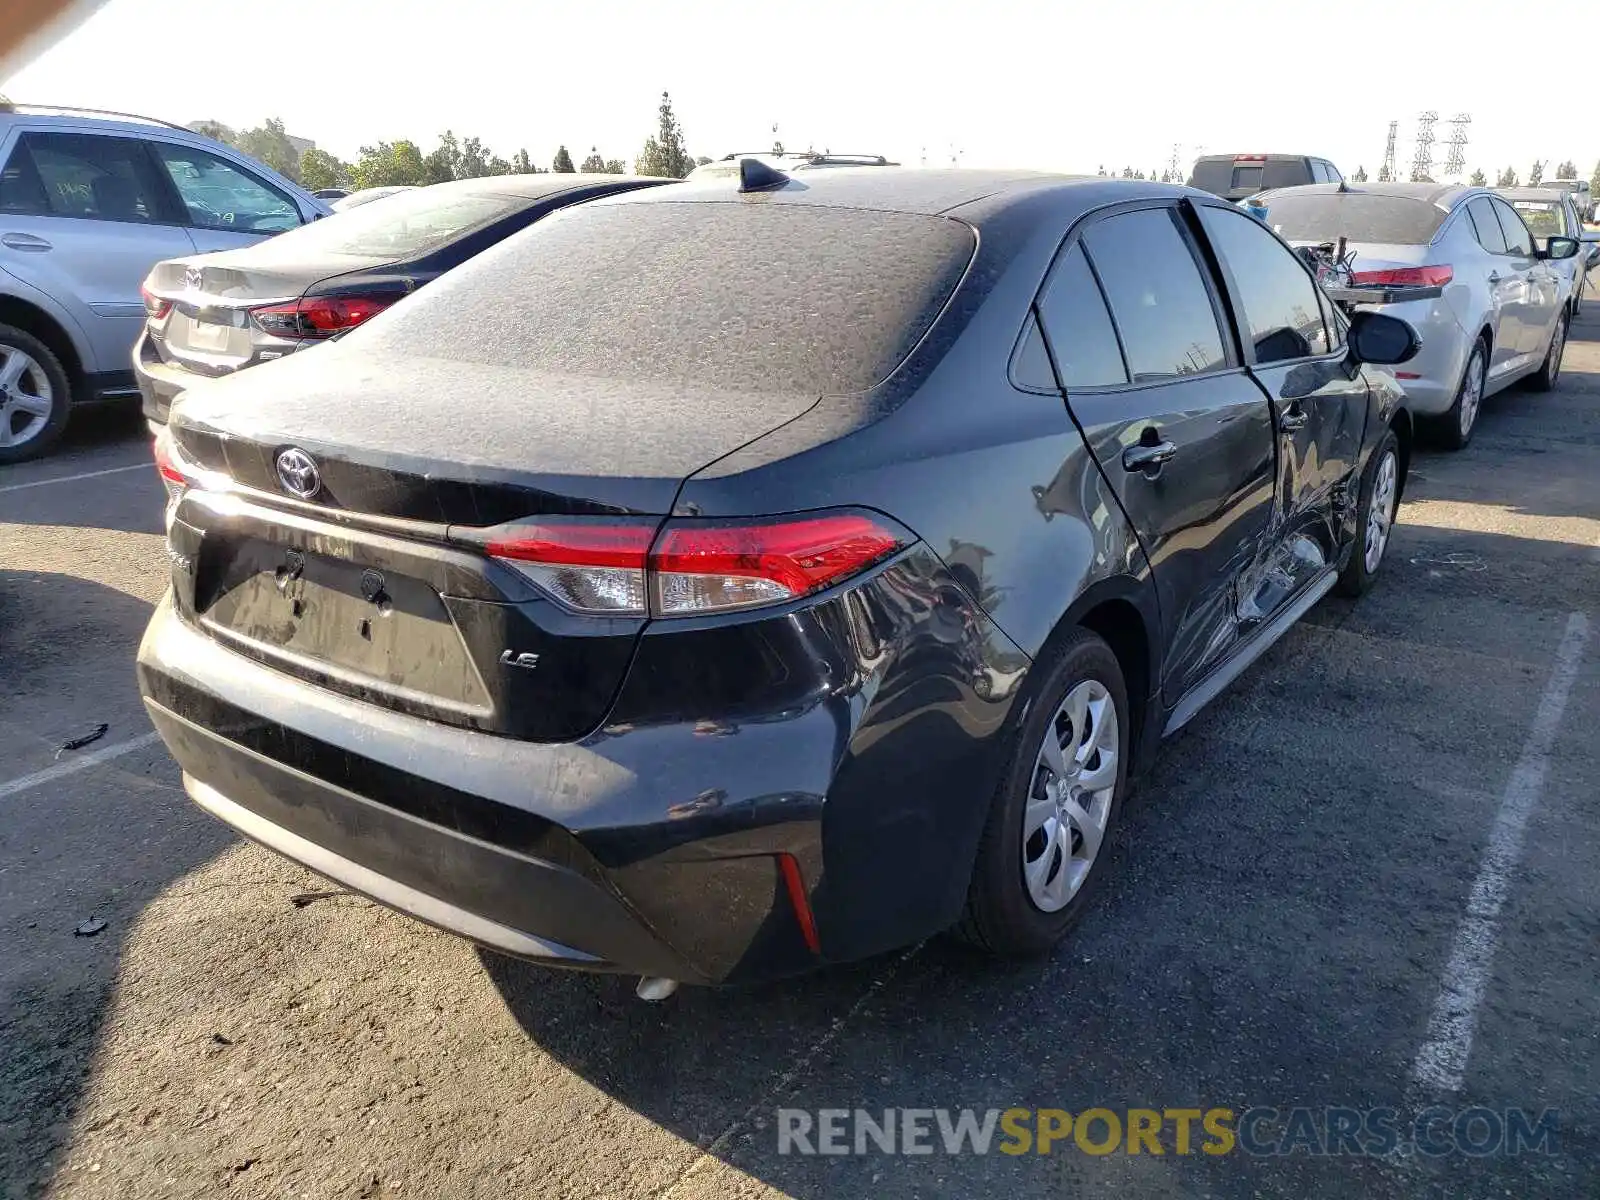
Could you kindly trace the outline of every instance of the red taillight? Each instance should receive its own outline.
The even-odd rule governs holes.
[[[568,607],[578,611],[618,615],[644,615],[647,611],[646,567],[648,551],[659,521],[618,522],[607,519],[572,518],[505,527],[492,533],[482,545],[487,554],[506,561]]]
[[[657,536],[658,520],[620,521],[604,518],[558,518],[483,531],[473,538],[489,555],[506,561],[566,606],[580,612],[619,615],[689,616],[784,602],[815,592],[880,562],[911,542],[909,535],[881,519],[863,513],[843,512],[745,521],[671,520]]]
[[[153,454],[156,466],[160,475],[170,492],[175,488],[180,492],[190,484],[188,478],[178,466],[170,450],[166,433],[156,437],[153,444]]]
[[[1405,286],[1442,286],[1453,281],[1453,267],[1445,265],[1429,266],[1387,269],[1351,273],[1351,281],[1356,285]]]
[[[149,319],[159,320],[163,318],[170,312],[173,302],[169,299],[156,295],[145,285],[141,285],[140,292]]]
[[[266,306],[250,309],[251,316],[264,331],[279,337],[297,340],[318,340],[327,338],[355,327],[387,308],[399,297],[394,294],[307,297],[289,303]]]
[[[744,523],[670,522],[651,556],[652,607],[659,615],[686,615],[781,602],[811,593],[882,560],[905,544],[900,536],[865,514],[843,513]]]

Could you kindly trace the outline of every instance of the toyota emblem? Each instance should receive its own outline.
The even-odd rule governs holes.
[[[319,491],[322,482],[315,461],[304,451],[294,446],[279,452],[276,461],[277,476],[284,490],[303,499],[309,499]]]

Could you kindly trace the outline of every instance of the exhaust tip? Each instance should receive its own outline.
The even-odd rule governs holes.
[[[658,1002],[666,1000],[676,992],[679,986],[678,981],[669,978],[645,976],[640,978],[636,988],[637,997],[647,1002]]]

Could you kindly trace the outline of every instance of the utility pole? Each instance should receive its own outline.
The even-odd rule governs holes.
[[[1416,144],[1411,173],[1411,182],[1424,182],[1431,178],[1433,163],[1434,126],[1438,120],[1438,113],[1430,109],[1419,116]]]
[[[1445,177],[1458,178],[1465,173],[1465,151],[1468,141],[1468,128],[1472,119],[1469,114],[1460,113],[1450,119],[1450,132],[1448,140],[1448,152],[1444,170]]]
[[[1376,179],[1380,182],[1389,182],[1395,180],[1396,164],[1396,145],[1398,121],[1392,120],[1389,127],[1383,163]]]

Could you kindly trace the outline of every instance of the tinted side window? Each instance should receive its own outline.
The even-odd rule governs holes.
[[[1126,213],[1095,223],[1083,238],[1101,281],[1126,354],[1129,372],[1136,383],[1217,370],[1226,363],[1222,339],[1208,290],[1192,252],[1177,227],[1172,209],[1153,209]]]
[[[1505,238],[1491,205],[1487,197],[1477,197],[1468,204],[1468,215],[1478,241],[1486,251],[1496,254],[1504,254],[1507,250]]]
[[[1102,295],[1081,246],[1075,245],[1065,254],[1054,269],[1039,303],[1042,322],[1064,386],[1068,389],[1117,385],[1127,383],[1126,371],[1116,335]]]
[[[156,142],[156,149],[195,226],[251,233],[277,233],[299,226],[302,218],[296,206],[284,195],[218,156],[193,147]]]
[[[1318,160],[1313,160],[1311,166],[1313,183],[1323,183],[1331,181],[1327,170],[1325,164]]]
[[[19,152],[29,158],[49,214],[57,216],[132,222],[162,221],[160,187],[142,143],[136,139],[77,134],[33,133],[23,135]],[[19,173],[18,187],[31,186]]]
[[[1012,378],[1018,386],[1036,391],[1057,392],[1058,387],[1036,318],[1030,313],[1024,328],[1022,340],[1012,364]]]
[[[1505,239],[1508,250],[1514,254],[1529,256],[1533,254],[1532,238],[1521,217],[1507,205],[1498,201],[1491,201],[1495,213],[1498,217]]]
[[[1236,212],[1202,205],[1199,210],[1203,226],[1220,259],[1225,262],[1233,279],[1258,364],[1298,359],[1326,353],[1329,347],[1316,285],[1295,256],[1254,219]]]
[[[44,187],[26,145],[19,142],[0,171],[0,212],[17,214],[44,215],[51,211]]]

